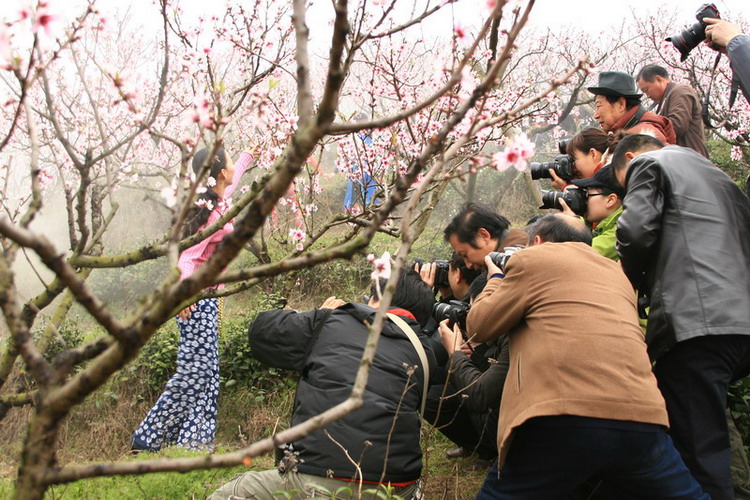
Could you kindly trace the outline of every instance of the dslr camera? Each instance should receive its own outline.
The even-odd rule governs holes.
[[[705,18],[711,18],[720,19],[720,14],[714,3],[708,3],[700,6],[696,14],[696,18],[698,22],[689,27],[677,35],[666,38],[666,41],[670,41],[681,54],[681,61],[685,61],[692,50],[706,39],[705,30],[708,25],[702,20]]]
[[[449,260],[435,260],[434,263],[436,267],[434,289],[436,293],[441,288],[447,288],[451,286],[448,279],[449,267]],[[414,258],[412,264],[412,269],[416,264],[418,273],[426,263],[423,259]]]
[[[452,300],[447,303],[436,303],[433,307],[433,318],[439,323],[445,319],[449,319],[448,327],[452,329],[454,325],[458,324],[462,332],[465,332],[466,328],[466,321],[468,313],[470,309],[470,304],[464,302],[459,300]]]
[[[575,174],[574,162],[573,157],[567,154],[567,145],[571,139],[565,139],[558,142],[558,150],[560,154],[555,157],[553,161],[545,162],[532,162],[530,165],[531,176],[533,180],[538,180],[544,178],[552,178],[548,170],[551,169],[561,178],[567,181],[572,180]]]
[[[542,205],[538,208],[543,209],[555,209],[562,210],[562,206],[560,203],[560,199],[564,200],[570,209],[579,216],[584,216],[587,209],[587,196],[585,191],[571,186],[565,192],[555,191],[542,191]]]
[[[526,247],[522,246],[511,246],[503,248],[503,252],[494,251],[488,254],[492,262],[505,273],[505,266],[510,257],[516,252]]]

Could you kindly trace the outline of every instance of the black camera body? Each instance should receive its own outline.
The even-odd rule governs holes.
[[[450,287],[448,276],[449,270],[449,260],[436,260],[432,262],[436,265],[434,289],[435,288],[436,293],[441,288],[446,288]],[[419,272],[426,263],[423,259],[415,258],[413,260],[413,265],[417,265],[417,269]]]
[[[705,30],[708,25],[702,19],[709,18],[720,19],[720,13],[713,3],[702,4],[695,15],[698,22],[687,28],[677,35],[666,38],[666,41],[671,41],[674,46],[681,54],[681,61],[685,61],[691,51],[706,39]]]
[[[533,180],[538,180],[544,178],[552,178],[552,177],[548,170],[551,169],[557,174],[557,176],[567,181],[571,180],[574,176],[574,160],[570,155],[562,154],[555,157],[554,161],[544,162],[532,162],[530,165],[531,176]]]
[[[567,146],[571,139],[563,139],[558,142],[558,150],[560,154],[555,157],[553,161],[547,162],[532,162],[530,165],[531,176],[533,180],[538,180],[544,178],[552,178],[548,170],[551,169],[561,178],[568,181],[574,178],[575,174],[574,160],[571,155],[567,155]]]
[[[506,264],[509,259],[515,252],[524,248],[526,248],[522,246],[512,246],[508,247],[504,247],[503,252],[494,251],[489,253],[489,257],[494,264],[504,272]]]
[[[559,199],[563,199],[571,210],[578,215],[584,216],[587,209],[587,197],[585,191],[579,189],[575,187],[568,187],[565,192],[555,191],[542,191],[542,205],[538,208],[543,209],[554,209],[563,210],[562,206]]]
[[[447,303],[436,303],[433,307],[433,318],[439,323],[445,319],[449,320],[448,325],[451,329],[457,323],[463,333],[466,329],[466,319],[470,309],[470,304],[459,300],[452,300]]]

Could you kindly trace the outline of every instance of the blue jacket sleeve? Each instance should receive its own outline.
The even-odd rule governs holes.
[[[640,287],[643,276],[654,257],[653,253],[659,241],[661,233],[661,223],[664,206],[663,173],[657,161],[647,156],[641,156],[632,161],[629,178],[627,182],[627,191],[624,201],[624,210],[618,221],[616,233],[617,241],[617,249],[624,272],[635,287]]]
[[[250,327],[248,333],[251,352],[255,358],[272,367],[301,371],[304,365],[310,346],[317,321],[321,319],[322,314],[320,310],[315,310],[301,313],[289,310],[273,310],[260,313]]]
[[[739,78],[746,91],[750,92],[750,35],[744,34],[734,36],[727,47],[727,53],[731,63],[732,69]]]

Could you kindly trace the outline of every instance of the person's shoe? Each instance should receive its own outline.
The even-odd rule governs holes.
[[[468,451],[466,450],[462,447],[458,447],[447,451],[446,454],[447,457],[452,459],[461,458],[465,457],[469,455]]]

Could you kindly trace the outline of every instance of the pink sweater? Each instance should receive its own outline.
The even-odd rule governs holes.
[[[224,237],[227,234],[233,231],[233,224],[229,222],[213,234],[191,247],[183,251],[178,262],[178,267],[181,272],[181,280],[193,274],[198,267],[208,260]],[[212,210],[206,223],[198,229],[199,231],[215,223],[230,207],[230,203],[224,201],[230,199],[238,184],[240,179],[251,164],[253,160],[253,156],[247,152],[243,152],[238,160],[235,164],[235,170],[231,185],[226,188],[224,194],[224,199]]]

